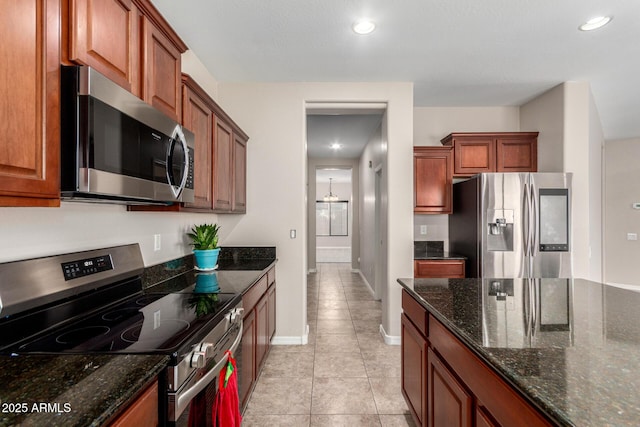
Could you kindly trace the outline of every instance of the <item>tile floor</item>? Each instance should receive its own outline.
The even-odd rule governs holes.
[[[243,426],[414,426],[400,390],[400,346],[387,346],[380,336],[381,310],[380,301],[375,301],[359,275],[351,272],[349,264],[318,264],[318,272],[308,276],[308,321],[310,329],[309,344],[302,346],[273,346],[244,415]]]

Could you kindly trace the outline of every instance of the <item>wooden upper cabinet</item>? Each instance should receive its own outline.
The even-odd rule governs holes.
[[[181,76],[181,52],[164,33],[146,17],[143,21],[144,34],[143,51],[145,80],[143,87],[144,100],[178,122],[181,110],[180,80]]]
[[[232,181],[232,160],[233,140],[232,127],[219,117],[215,117],[214,122],[214,143],[213,141],[214,171],[213,175],[214,183],[214,202],[213,206],[214,210],[227,211],[231,211],[233,194]]]
[[[508,135],[496,139],[496,172],[537,172],[537,132],[530,133],[522,133],[519,135]]]
[[[453,133],[442,139],[441,143],[446,146],[453,146],[454,152],[454,176],[466,177],[485,172],[537,172],[537,132],[503,132],[501,133]]]
[[[452,152],[450,147],[414,147],[414,213],[444,214],[452,212],[452,185],[453,169]]]
[[[213,205],[212,198],[212,190],[213,182],[211,178],[212,168],[212,148],[211,143],[212,139],[213,117],[211,109],[199,93],[199,89],[190,78],[183,78],[183,101],[182,110],[183,118],[182,122],[183,126],[192,131],[195,135],[194,166],[194,203],[185,203],[185,207],[211,209]]]
[[[140,12],[131,0],[69,0],[69,49],[68,60],[93,67],[113,81],[134,94],[140,97],[140,28]]]
[[[246,148],[247,140],[246,136],[242,135],[235,131],[233,137],[234,142],[233,149],[233,189],[232,212],[237,213],[246,213]]]
[[[3,40],[0,44],[0,116],[4,118],[2,136],[0,140],[0,206],[59,206],[60,120],[60,37],[61,7],[60,0],[20,0],[3,3],[0,20],[3,30]]]

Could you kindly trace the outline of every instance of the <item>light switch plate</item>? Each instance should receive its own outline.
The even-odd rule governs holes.
[[[159,234],[155,234],[154,237],[154,251],[160,251],[161,249],[161,235]]]
[[[627,233],[627,240],[631,241],[635,241],[638,240],[638,236],[637,233]]]

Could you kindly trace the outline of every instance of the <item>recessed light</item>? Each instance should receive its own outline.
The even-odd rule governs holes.
[[[337,150],[341,148],[342,146],[341,144],[337,143],[332,143],[330,146],[331,149]]]
[[[600,16],[591,19],[586,22],[578,27],[580,31],[590,31],[598,29],[606,25],[612,20],[613,16]]]
[[[354,23],[352,27],[353,31],[358,34],[363,35],[369,34],[374,31],[376,27],[374,22],[367,20],[359,20]]]

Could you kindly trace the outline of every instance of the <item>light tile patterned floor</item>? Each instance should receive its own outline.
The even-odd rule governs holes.
[[[244,415],[243,426],[339,426],[358,427],[414,426],[400,390],[400,346],[387,346],[380,336],[381,310],[380,301],[375,301],[359,275],[351,272],[349,264],[333,264],[318,264],[318,272],[308,276],[308,321],[310,328],[309,344],[302,346],[273,346]]]

